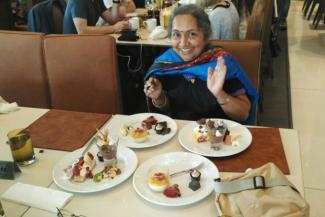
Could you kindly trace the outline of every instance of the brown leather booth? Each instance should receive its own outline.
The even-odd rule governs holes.
[[[232,54],[239,62],[252,82],[252,83],[257,90],[259,90],[260,65],[261,55],[261,49],[262,45],[260,41],[252,40],[213,40],[209,42],[211,43],[211,44],[220,46],[224,48]]]
[[[0,95],[6,100],[10,102],[16,102],[21,106],[48,108],[50,107],[49,95],[45,70],[45,66],[43,56],[43,34],[39,33],[20,32],[10,31],[0,31]]]
[[[120,98],[116,49],[115,38],[105,35],[51,35],[44,38],[44,54],[51,98],[51,107],[57,109],[62,109],[88,112],[109,113],[120,113]]]

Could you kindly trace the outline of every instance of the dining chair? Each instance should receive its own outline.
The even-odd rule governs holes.
[[[257,40],[261,41],[262,45],[262,51],[261,62],[260,67],[261,67],[260,71],[261,75],[259,77],[261,85],[259,87],[259,92],[260,96],[258,106],[259,104],[259,112],[264,112],[263,103],[264,96],[263,91],[263,75],[268,75],[272,78],[274,77],[273,68],[273,62],[270,45],[270,40],[272,20],[273,14],[274,4],[274,0],[256,0],[253,5],[252,12],[248,19],[247,28],[246,40]]]
[[[320,0],[316,0],[312,2],[311,9],[309,11],[307,18],[307,20],[310,20],[312,14],[313,14],[316,4],[320,4],[321,1]]]
[[[10,102],[16,102],[21,106],[45,108],[49,108],[50,106],[48,87],[46,76],[42,46],[43,34],[17,31],[0,31],[0,95],[6,100]]]
[[[62,34],[63,32],[63,20],[66,7],[66,1],[64,0],[47,0],[39,2],[35,5],[29,10],[28,17],[28,30],[32,32],[41,32],[47,34]]]
[[[319,6],[318,8],[312,24],[313,24],[313,28],[316,29],[318,28],[319,23],[322,18],[325,25],[325,0],[319,0]]]
[[[50,91],[51,107],[55,109],[62,109],[86,112],[107,113],[115,114],[121,111],[121,104],[116,49],[116,43],[113,37],[106,35],[47,35],[44,40],[44,51],[46,67],[48,75],[49,87]]]

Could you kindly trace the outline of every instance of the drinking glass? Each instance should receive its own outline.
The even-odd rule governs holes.
[[[25,166],[34,163],[36,159],[35,156],[33,148],[31,139],[29,134],[30,133],[23,129],[16,129],[11,131],[7,133],[8,141],[8,142],[10,146],[13,159],[21,166]]]

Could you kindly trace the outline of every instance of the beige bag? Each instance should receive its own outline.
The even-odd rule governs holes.
[[[291,183],[287,179],[279,169],[272,163],[269,163],[259,168],[254,169],[225,181],[215,183],[215,188],[216,196],[215,200],[219,217],[309,217],[309,207],[307,203]]]

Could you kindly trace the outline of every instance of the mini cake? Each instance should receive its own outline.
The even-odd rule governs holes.
[[[203,142],[209,141],[209,131],[205,125],[199,125],[195,127],[193,131],[194,131],[194,136],[196,141],[200,143]]]
[[[152,129],[152,126],[156,125],[158,121],[157,120],[154,116],[149,116],[148,118],[142,121],[142,127],[148,130]]]
[[[87,152],[83,158],[84,162],[83,167],[89,167],[90,171],[91,170],[95,167],[96,163],[96,160],[95,160],[93,155],[91,154],[93,153]]]
[[[155,126],[154,130],[155,130],[157,134],[163,134],[164,131],[167,127],[167,122],[165,121],[163,122],[158,122]]]
[[[211,131],[211,138],[210,140],[211,144],[211,148],[215,150],[219,150],[220,149],[223,142],[224,137],[223,132],[216,129],[215,129]]]
[[[142,128],[138,128],[130,131],[130,135],[134,141],[139,143],[143,142],[147,139],[147,135],[149,134],[147,130]]]
[[[170,133],[171,129],[167,127],[167,122],[165,121],[161,121],[163,122],[159,122],[156,124],[154,129],[157,134],[160,135],[165,135],[169,133]]]
[[[198,190],[201,187],[200,182],[201,173],[197,170],[196,169],[194,170],[190,173],[191,179],[191,180],[188,186],[190,186],[188,187],[194,191]]]
[[[123,124],[125,125],[122,125],[121,129],[120,127],[120,132],[122,136],[127,136],[129,133],[133,128],[134,127],[130,126]]]
[[[150,188],[154,191],[161,192],[165,190],[168,187],[169,183],[169,178],[165,173],[161,172],[156,172],[148,177],[148,184]]]

